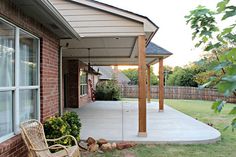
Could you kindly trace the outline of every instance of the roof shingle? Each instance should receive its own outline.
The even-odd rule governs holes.
[[[165,56],[169,56],[173,54],[174,53],[172,53],[165,49],[152,42],[150,42],[147,47],[146,50],[146,55],[154,55],[163,56],[161,55]]]

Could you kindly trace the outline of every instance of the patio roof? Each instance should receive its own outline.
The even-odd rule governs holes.
[[[167,57],[173,54],[174,53],[172,53],[158,45],[152,42],[150,42],[147,47],[146,50],[146,55],[150,55],[161,56],[165,56]]]
[[[61,39],[60,44],[63,48],[63,58],[69,60],[73,59],[77,59],[86,63],[88,62],[89,57],[92,65],[102,66],[117,65],[138,65],[138,44],[137,42],[138,36],[145,36],[146,47],[158,29],[158,27],[151,20],[144,16],[133,13],[116,7],[99,2],[91,0],[48,0],[54,7],[73,28],[77,32],[81,38],[80,40],[72,39]],[[146,58],[146,63],[148,64],[152,62],[154,57]],[[90,49],[90,52],[87,50]]]
[[[148,63],[151,64],[157,64],[155,63],[159,62],[159,57],[163,57],[164,59],[172,55],[174,53],[172,53],[158,45],[152,42],[150,42],[147,47],[146,50],[146,57],[149,58],[154,58],[152,62]]]
[[[159,28],[150,20],[147,17],[130,12],[116,7],[99,2],[92,0],[49,0],[51,3],[58,11],[68,22],[81,37],[98,37],[113,36],[111,37],[120,36],[129,36],[146,35],[148,43],[152,38],[152,37]]]
[[[140,35],[145,35],[146,41],[146,46],[149,44],[153,45],[153,43],[149,43],[155,34],[158,28],[148,17],[141,15],[106,4],[92,0],[31,0],[33,1],[23,0],[19,1],[13,0],[17,7],[21,8],[24,13],[37,20],[60,37],[61,39],[61,46],[64,47],[63,53],[63,57],[69,59],[78,59],[86,63],[88,59],[88,53],[87,49],[91,48],[91,65],[138,65],[138,55],[137,51],[138,47],[137,42],[137,37]],[[157,55],[147,53],[146,64],[153,64],[158,62]],[[160,56],[164,56],[166,58],[165,54],[160,53]],[[149,52],[149,45],[147,48],[147,52]]]

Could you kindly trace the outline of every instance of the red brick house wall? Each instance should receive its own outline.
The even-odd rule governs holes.
[[[73,108],[77,108],[81,107],[85,105],[89,102],[91,102],[91,94],[89,85],[88,87],[88,94],[86,95],[80,96],[80,83],[79,85],[80,79],[80,69],[87,68],[87,65],[80,62],[81,61],[75,60],[65,60],[67,61],[63,61],[63,76],[67,75],[66,86],[64,83],[64,77],[63,80],[63,89],[65,89],[65,87],[67,92],[66,92],[63,90],[63,95],[66,94],[66,98],[65,102],[66,106],[65,107]],[[63,100],[63,105],[64,103],[64,98]],[[87,74],[90,75],[92,74]]]
[[[41,111],[40,109],[41,117],[41,121],[43,121],[47,118],[57,113],[59,109],[59,79],[58,75],[59,71],[59,41],[58,37],[44,27],[33,19],[23,14],[20,9],[19,9],[9,0],[0,0],[0,17],[5,19],[23,29],[31,33],[40,38],[40,44],[41,42],[40,51],[40,99]],[[22,140],[20,134],[8,140],[0,143],[0,157],[16,156],[23,157],[27,155],[27,151],[25,146]]]
[[[88,95],[80,96],[79,108],[80,107],[85,106],[87,103],[91,102],[91,98],[88,92]],[[88,86],[88,88],[89,88],[89,87]]]
[[[44,33],[41,42],[40,65],[40,87],[41,113],[41,121],[43,121],[49,117],[55,115],[59,110],[59,58],[59,50],[59,41],[54,39],[52,40],[48,39]]]
[[[79,96],[78,98],[79,92],[79,72],[80,74],[79,65],[79,61],[77,60],[69,60],[67,66],[68,64],[68,75],[67,86],[68,92],[66,93],[67,95],[67,102],[66,102],[68,106],[66,107],[77,108],[78,108],[79,102]]]

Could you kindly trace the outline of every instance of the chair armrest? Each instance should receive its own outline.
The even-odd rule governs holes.
[[[79,146],[78,145],[77,141],[74,136],[70,135],[66,135],[59,138],[55,139],[45,139],[50,142],[54,142],[62,139],[67,137],[71,137],[75,143],[75,145]]]
[[[47,150],[52,149],[59,149],[60,148],[66,151],[67,156],[69,157],[69,153],[68,149],[64,146],[60,144],[57,144],[50,146],[46,148],[39,149],[29,148],[32,150],[38,152]]]

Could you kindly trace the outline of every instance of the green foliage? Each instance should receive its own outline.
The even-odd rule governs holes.
[[[191,28],[195,31],[192,33],[192,37],[193,41],[195,38],[201,38],[201,40],[194,46],[199,47],[202,43],[206,43],[209,39],[210,38],[212,38],[212,33],[216,31],[218,31],[218,29],[215,25],[216,21],[215,22],[214,12],[210,10],[203,6],[199,6],[194,10],[192,10],[188,16],[185,16],[186,19],[187,17],[187,23],[191,23]]]
[[[61,117],[51,117],[45,121],[44,126],[45,135],[47,139],[53,139],[61,137],[65,135],[69,135],[70,133],[70,131],[68,123],[64,121]],[[71,142],[70,138],[68,138],[55,142],[58,144],[62,144],[64,145],[71,144]],[[51,143],[48,144],[50,145],[55,144],[51,142]]]
[[[215,55],[218,63],[213,66],[214,67],[210,70],[214,70],[218,75],[210,78],[206,84],[209,85],[213,85],[213,87],[217,88],[219,92],[224,93],[225,96],[231,96],[232,94],[236,96],[236,35],[236,22],[235,18],[236,14],[236,6],[230,4],[230,0],[223,0],[217,4],[217,11],[212,11],[206,8],[201,6],[190,12],[190,15],[186,16],[187,20],[187,23],[190,23],[193,30],[193,39],[197,38],[197,42],[196,46],[199,47],[202,45],[206,48],[204,50]],[[233,22],[233,24],[229,25],[222,30],[218,29],[219,22],[218,24],[215,19],[218,15],[222,17],[220,23],[222,23],[226,20],[231,19]],[[221,100],[217,100],[212,106],[212,109],[219,112],[222,110],[225,101]],[[233,129],[236,128],[236,121],[234,118],[231,125]],[[233,109],[230,113],[236,114]]]
[[[176,86],[184,86],[197,87],[199,85],[197,81],[196,80],[196,75],[200,73],[205,71],[205,69],[204,67],[199,65],[195,63],[192,64],[183,68],[179,67],[175,67],[172,74],[170,74],[168,79],[167,81],[167,85]]]
[[[120,100],[121,96],[121,89],[118,84],[117,81],[113,80],[108,80],[110,81],[104,81],[97,83],[95,95],[96,96],[96,100]]]
[[[67,121],[68,126],[70,130],[70,135],[74,136],[77,140],[78,142],[80,139],[80,131],[81,125],[79,117],[77,113],[73,112],[66,112],[62,117],[62,118],[66,123]]]
[[[127,70],[122,70],[122,74],[123,73],[131,80],[131,84],[136,85],[138,84],[138,70],[136,69],[125,69]]]
[[[138,83],[138,69],[136,69],[132,68],[134,69],[130,69],[122,70],[122,72],[131,80],[131,84],[133,85],[137,85]],[[150,68],[150,76],[151,82],[150,80],[151,85],[158,85],[159,81],[158,83],[158,77],[154,74],[152,65]]]
[[[75,112],[67,112],[61,117],[51,117],[45,121],[44,126],[45,135],[47,139],[53,139],[61,137],[67,135],[71,135],[75,137],[79,142],[80,138],[80,131],[81,125],[80,120],[78,116]],[[72,140],[69,136],[68,138],[65,138],[54,143],[55,142],[50,142],[49,145],[55,144],[72,145]]]
[[[154,70],[152,65],[150,68],[150,84],[153,85],[158,85],[159,83],[158,77],[154,74]]]

